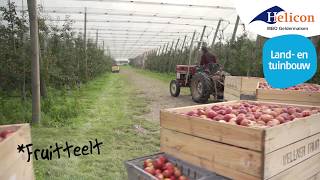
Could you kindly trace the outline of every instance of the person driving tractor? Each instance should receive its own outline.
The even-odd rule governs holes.
[[[201,66],[205,69],[203,70],[207,70],[211,73],[214,73],[216,68],[214,67],[218,67],[217,58],[215,55],[209,52],[205,44],[201,47],[202,54],[201,58],[200,65]]]
[[[212,63],[212,64],[216,64],[217,63],[217,59],[215,55],[209,52],[206,46],[204,44],[201,49],[202,53],[200,64],[201,66],[205,66],[205,67]]]

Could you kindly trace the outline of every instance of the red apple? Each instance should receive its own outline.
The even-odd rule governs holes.
[[[177,178],[178,177],[182,175],[181,171],[177,168],[175,166],[174,170],[174,174]]]
[[[288,110],[288,114],[292,115],[293,114],[296,112],[295,108],[291,107],[289,107]]]
[[[6,129],[0,132],[0,137],[5,138],[6,138],[15,131],[12,130],[10,129]]]
[[[197,113],[194,111],[189,111],[189,113],[188,111],[186,115],[192,116]]]
[[[248,111],[244,108],[240,108],[239,110],[239,114],[240,113],[246,114],[247,112]]]
[[[162,172],[160,169],[156,169],[155,172],[156,175],[159,174],[163,173]]]
[[[148,162],[146,165],[146,167],[154,167],[153,163],[152,162]]]
[[[254,112],[256,112],[259,108],[257,106],[253,106],[252,108],[251,106],[251,111]]]
[[[164,180],[164,178],[163,174],[157,174],[155,177],[159,180]]]
[[[261,120],[267,123],[269,121],[273,119],[273,116],[268,114],[263,114],[262,116],[261,114],[260,120]]]
[[[263,108],[262,111],[263,114],[266,114],[271,115],[272,111],[272,109],[268,108]]]
[[[218,115],[215,111],[211,110],[210,109],[207,113],[207,117],[212,119]]]
[[[167,178],[171,177],[174,173],[174,170],[169,168],[165,170],[164,170],[162,174],[163,174],[163,176]]]
[[[216,105],[215,105],[210,108],[214,111],[218,111],[222,108]]]
[[[274,117],[274,118],[278,116],[280,113],[274,112],[276,111],[272,111],[271,110],[270,115]]]
[[[302,109],[298,107],[296,108],[296,112],[301,113],[302,111]]]
[[[253,114],[249,113],[246,115],[246,119],[253,121],[255,120],[255,118]]]
[[[148,167],[150,164],[150,162],[152,166],[152,160],[150,159],[146,159],[144,162],[144,167]]]
[[[290,119],[290,115],[287,113],[283,113],[278,116],[280,116],[284,118],[286,120],[284,121],[289,121]]]
[[[220,110],[216,112],[219,114],[224,115],[226,114],[226,111],[224,110]]]
[[[199,116],[204,115],[207,113],[202,109],[197,109],[197,113]]]
[[[230,124],[237,125],[236,118],[231,118],[233,119],[230,119],[228,123]]]
[[[254,115],[255,119],[259,119],[261,117],[262,113],[260,112],[255,112]]]
[[[157,158],[159,159],[164,163],[168,162],[167,161],[167,158],[165,156],[161,155]]]
[[[311,115],[311,111],[309,110],[306,110],[302,111],[302,116],[305,117],[310,116]]]
[[[284,117],[283,117],[279,115],[279,116],[276,117],[277,121],[278,119],[281,124],[287,122]]]
[[[229,122],[230,119],[238,117],[236,115],[232,114],[227,114],[225,115],[224,116],[224,120],[228,122]]]
[[[164,170],[168,169],[172,169],[170,170],[174,171],[174,165],[172,163],[169,162],[165,163],[165,165],[163,167]]]
[[[301,113],[296,113],[298,112],[292,114],[292,116],[296,118],[302,118],[303,116],[303,114]]]
[[[251,123],[251,121],[247,119],[243,119],[240,123],[241,126],[249,126]]]
[[[292,115],[290,115],[288,116],[290,121],[293,121],[296,117]]]
[[[225,114],[230,114],[232,111],[232,109],[230,108],[226,108],[225,110]]]
[[[241,122],[241,121],[245,119],[245,115],[243,114],[239,114],[236,119],[236,122],[239,126]]]
[[[256,122],[259,126],[266,126],[266,123],[263,121],[260,120]]]
[[[206,115],[202,115],[200,116],[199,117],[199,118],[208,119]]]
[[[172,176],[171,175],[170,180],[176,180],[176,176]]]
[[[238,104],[233,105],[231,106],[233,110],[234,109],[239,109],[240,105]]]
[[[220,120],[223,120],[224,118],[224,116],[220,114],[219,114],[212,119],[218,121]]]
[[[146,167],[144,170],[148,173],[154,175],[155,175],[155,169],[152,167]]]
[[[267,126],[272,127],[280,124],[280,121],[276,119],[273,119],[267,122]]]
[[[164,163],[165,162],[163,162],[159,159],[157,159],[153,161],[153,165],[155,169],[161,169],[163,167]]]
[[[190,179],[184,176],[181,176],[177,179],[180,180],[188,180]]]

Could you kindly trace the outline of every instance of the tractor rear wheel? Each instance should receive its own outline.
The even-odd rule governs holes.
[[[210,80],[207,79],[204,74],[198,73],[194,75],[191,80],[191,93],[193,101],[199,103],[207,103],[209,98],[210,98]]]
[[[178,97],[180,93],[180,87],[179,83],[175,80],[172,80],[170,83],[170,92],[171,96],[176,97]]]

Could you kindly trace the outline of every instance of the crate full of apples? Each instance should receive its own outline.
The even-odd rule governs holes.
[[[293,121],[300,120],[298,119],[310,116],[310,115],[320,113],[320,108],[316,107],[306,107],[304,108],[292,106],[284,106],[277,104],[264,104],[256,102],[241,102],[236,104],[227,104],[207,106],[190,110],[187,112],[180,113],[183,115],[202,118],[209,121],[215,121],[235,125],[258,128],[266,128],[275,126]]]
[[[281,88],[273,88],[266,82],[260,82],[259,85],[259,89],[276,89],[286,91],[284,90],[299,91],[312,92],[316,92],[320,93],[320,85],[314,84],[305,83],[294,86],[287,88],[279,89]]]
[[[152,155],[143,157],[132,160],[126,161],[125,164],[127,168],[128,176],[128,180],[226,180],[228,179],[208,171],[195,166],[191,165],[165,153],[159,153]]]
[[[281,103],[300,104],[309,105],[320,106],[320,85],[316,84],[305,83],[297,85],[292,87],[280,89],[278,88],[272,88],[268,83],[264,82],[259,82],[256,94],[256,99],[262,101],[278,102]]]
[[[26,145],[31,143],[31,137],[30,128],[29,124],[15,124],[11,125],[0,125],[0,158],[1,162],[0,171],[0,179],[26,179],[30,180],[34,179],[32,161],[27,163],[28,157],[27,153],[17,153],[17,146],[22,144]]]
[[[269,180],[278,179],[307,179],[316,175],[320,170],[320,107],[316,106],[288,104],[258,101],[245,101],[242,100],[226,102],[175,108],[161,110],[160,117],[161,132],[160,141],[160,150],[193,165],[203,168],[232,179],[248,180],[249,179]]]

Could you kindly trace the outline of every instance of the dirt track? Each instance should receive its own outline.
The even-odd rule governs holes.
[[[151,120],[159,123],[159,115],[160,109],[185,106],[196,104],[192,100],[189,91],[182,92],[179,97],[175,98],[170,95],[169,90],[169,82],[166,83],[157,79],[145,76],[136,72],[132,69],[126,69],[122,69],[120,73],[125,75],[133,86],[138,89],[139,93],[149,101],[150,113],[146,114],[145,117],[147,120]]]

